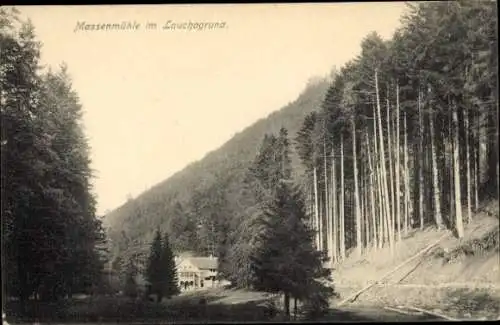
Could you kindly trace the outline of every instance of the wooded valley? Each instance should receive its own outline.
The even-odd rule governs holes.
[[[312,225],[317,229],[316,246],[327,253],[332,261],[339,262],[349,254],[358,254],[385,246],[394,247],[410,229],[433,225],[453,231],[459,238],[481,200],[498,197],[498,167],[497,46],[494,2],[458,2],[410,4],[411,9],[391,40],[383,40],[375,33],[366,36],[361,45],[360,55],[332,73],[332,78],[310,85],[296,101],[239,134],[220,149],[116,210],[110,214],[112,239],[117,247],[131,247],[127,243],[151,237],[155,225],[168,228],[177,251],[193,250],[200,254],[227,252],[231,256],[226,263],[244,265],[244,253],[251,250],[250,234],[255,233],[250,226],[261,200],[245,188],[258,170],[261,178],[273,168],[269,157],[277,153],[276,141],[280,126],[287,129],[290,140],[292,174],[307,196],[307,206]],[[230,272],[238,273],[242,270],[232,264]]]

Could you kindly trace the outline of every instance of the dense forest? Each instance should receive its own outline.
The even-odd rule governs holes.
[[[0,8],[0,97],[1,131],[2,269],[2,292],[4,298],[15,297],[23,304],[29,299],[51,301],[77,293],[94,292],[101,286],[101,272],[107,257],[104,230],[95,210],[96,200],[92,193],[91,181],[92,173],[90,166],[88,143],[83,131],[81,117],[82,111],[77,94],[73,89],[66,65],[55,71],[40,66],[40,53],[41,45],[35,38],[33,24],[21,21],[16,10]]]
[[[204,255],[213,254],[220,256],[222,273],[244,287],[250,273],[246,263],[253,248],[254,216],[263,202],[266,182],[272,182],[272,158],[279,154],[284,132],[294,140],[289,148],[293,178],[307,195],[306,206],[311,224],[317,231],[315,242],[317,248],[327,253],[331,262],[338,262],[351,253],[359,254],[386,246],[393,248],[410,229],[431,226],[450,229],[460,238],[463,234],[463,226],[487,198],[498,198],[498,138],[496,4],[492,1],[460,1],[409,4],[400,26],[390,40],[384,40],[375,33],[367,35],[361,45],[361,53],[332,74],[332,78],[310,85],[296,101],[237,135],[221,148],[109,214],[115,255],[138,253],[138,258],[146,251],[141,242],[149,241],[158,224],[166,229],[177,252],[191,250]]]
[[[402,18],[402,25],[390,40],[384,41],[375,33],[368,35],[361,44],[361,54],[343,67],[328,90],[320,110],[307,116],[297,138],[297,147],[309,181],[307,189],[313,225],[317,230],[316,246],[321,250],[327,251],[332,262],[341,261],[350,252],[359,255],[366,251],[387,246],[392,249],[411,228],[423,228],[429,225],[452,230],[459,238],[463,236],[464,224],[471,220],[472,211],[478,210],[482,199],[494,197],[498,199],[498,137],[496,5],[489,1],[428,2],[409,6],[409,12]]]

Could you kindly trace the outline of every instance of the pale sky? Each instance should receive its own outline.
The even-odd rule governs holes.
[[[339,67],[359,53],[361,39],[373,30],[388,39],[399,25],[399,19],[405,8],[403,3],[382,3],[309,4],[177,5],[111,6],[19,6],[23,18],[29,17],[34,24],[38,39],[43,42],[42,63],[56,67],[65,61],[84,110],[84,122],[92,151],[92,167],[95,171],[94,190],[97,196],[99,213],[114,209],[124,203],[129,194],[134,197],[225,143],[236,133],[297,98],[310,77],[326,75],[334,65]],[[78,22],[119,24],[124,21],[141,23],[140,30],[74,31]],[[169,20],[176,22],[225,22],[225,28],[206,30],[162,30],[163,25]],[[145,30],[146,21],[158,23],[158,30]]]

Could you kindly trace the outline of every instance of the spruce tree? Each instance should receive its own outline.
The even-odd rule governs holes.
[[[162,296],[169,298],[179,293],[177,273],[174,255],[171,248],[169,241],[168,234],[165,232],[162,244],[161,261],[161,268],[162,274],[161,281],[160,285],[162,290]]]
[[[165,275],[162,268],[162,241],[160,229],[158,228],[155,233],[155,236],[152,242],[148,259],[145,276],[150,285],[152,295],[156,293],[158,302],[160,302],[163,295],[162,284],[162,279]]]
[[[252,267],[257,277],[254,286],[257,290],[284,294],[285,310],[286,315],[290,316],[290,298],[293,297],[306,302],[314,299],[318,292],[324,292],[328,295],[332,293],[331,289],[324,286],[321,281],[329,277],[329,271],[323,267],[326,257],[323,253],[316,250],[313,244],[314,233],[307,225],[304,200],[299,189],[288,181],[281,181],[277,187],[274,199],[267,205],[260,220],[263,230],[259,237],[260,245],[252,257]]]

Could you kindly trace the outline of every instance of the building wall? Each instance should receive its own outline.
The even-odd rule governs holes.
[[[214,287],[218,286],[219,281],[215,280],[217,273],[217,269],[204,270],[200,269],[194,265],[189,261],[189,257],[178,261],[177,268],[178,284],[181,291],[195,290],[198,289]]]
[[[200,287],[201,274],[200,270],[191,263],[190,263],[188,259],[183,259],[177,266],[177,270],[178,282],[179,288],[183,291]]]

